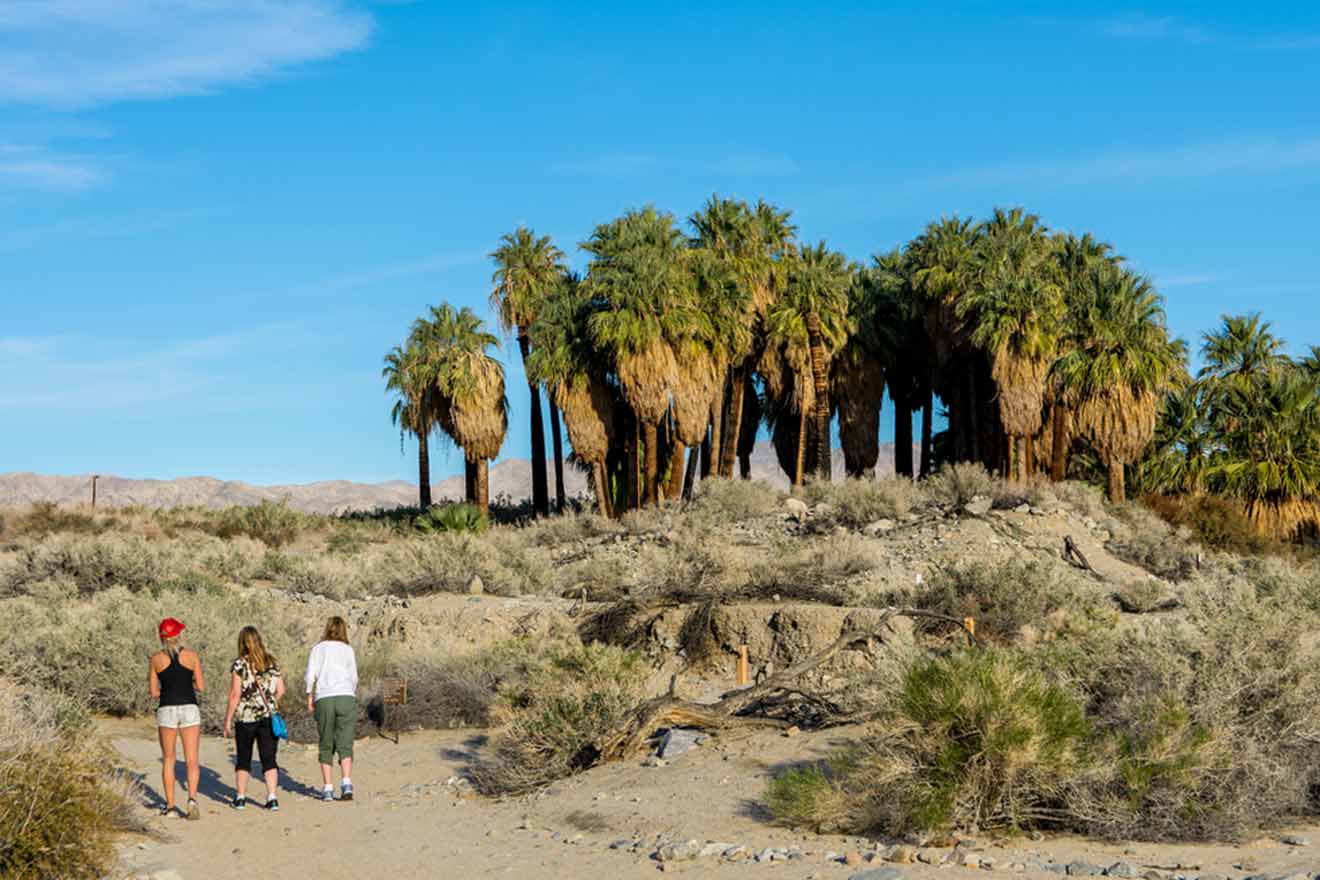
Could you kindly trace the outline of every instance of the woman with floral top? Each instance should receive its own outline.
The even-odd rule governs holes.
[[[273,732],[271,719],[285,690],[277,659],[267,652],[256,628],[248,626],[239,631],[238,656],[231,667],[231,686],[223,732],[226,738],[233,734],[235,739],[236,765],[234,809],[243,809],[246,804],[246,788],[250,776],[253,745],[257,746],[267,790],[266,807],[274,812],[279,809],[277,793],[278,769],[276,757],[278,741]]]

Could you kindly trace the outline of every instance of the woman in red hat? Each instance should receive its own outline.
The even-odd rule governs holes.
[[[151,696],[158,699],[157,724],[162,754],[162,779],[165,804],[160,815],[167,816],[174,813],[176,739],[182,740],[187,770],[188,796],[186,818],[193,821],[200,818],[197,797],[200,773],[199,758],[201,719],[197,695],[205,690],[202,666],[197,653],[183,646],[181,637],[186,626],[174,618],[166,618],[159,623],[158,632],[162,648],[149,660],[149,688]]]

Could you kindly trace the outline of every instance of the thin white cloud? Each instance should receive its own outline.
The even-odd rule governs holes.
[[[1107,184],[1134,184],[1219,175],[1261,175],[1320,168],[1320,137],[1295,139],[1261,138],[1211,142],[1172,148],[1119,151],[1087,157],[1026,163],[992,164],[930,176],[919,182],[932,186],[959,187],[991,187],[1005,185],[1077,186]]]
[[[1099,22],[1096,30],[1107,36],[1121,39],[1175,42],[1191,45],[1213,45],[1260,51],[1301,51],[1320,48],[1320,35],[1312,33],[1294,34],[1254,35],[1225,34],[1173,16],[1155,16],[1137,13]]]
[[[0,144],[0,186],[75,191],[87,189],[104,180],[105,174],[96,162],[85,157],[54,152],[44,147],[14,144]]]
[[[267,77],[297,65],[326,58],[364,46],[373,30],[370,13],[337,0],[8,0],[0,6],[0,43],[12,47],[0,54],[0,101],[69,108],[123,100],[151,99],[208,92],[222,86]]]

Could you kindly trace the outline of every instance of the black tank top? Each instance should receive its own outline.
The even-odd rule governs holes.
[[[157,673],[158,680],[160,684],[160,695],[159,706],[195,705],[197,701],[194,685],[194,672],[180,663],[177,654],[170,654],[170,663],[165,669]]]

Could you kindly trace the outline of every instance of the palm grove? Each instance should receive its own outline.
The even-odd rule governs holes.
[[[895,470],[902,476],[922,477],[943,462],[973,461],[1014,480],[1078,478],[1106,482],[1111,501],[1122,502],[1133,482],[1142,493],[1226,498],[1263,533],[1286,539],[1316,527],[1320,462],[1320,350],[1297,362],[1257,316],[1229,317],[1203,340],[1201,371],[1189,374],[1186,343],[1170,337],[1160,295],[1105,242],[1048,229],[1035,214],[998,208],[983,222],[954,218],[931,223],[912,241],[860,265],[822,243],[801,242],[786,210],[714,196],[681,227],[673,216],[649,206],[598,225],[580,248],[589,256],[585,274],[575,274],[554,242],[523,227],[503,237],[495,251],[491,303],[502,329],[516,338],[531,396],[532,503],[537,514],[549,513],[550,497],[541,395],[548,396],[556,506],[565,505],[560,416],[572,447],[572,464],[590,472],[596,502],[605,515],[684,496],[703,477],[749,476],[751,449],[764,425],[779,463],[797,488],[808,478],[831,479],[831,429],[835,419],[848,477],[873,478],[879,454],[880,412],[886,389],[894,407]],[[497,342],[472,311],[445,304],[416,321],[406,341],[388,354],[384,372],[399,428],[419,440],[420,503],[430,506],[428,439],[438,428],[465,452],[467,500],[488,508],[488,462],[497,455],[508,426],[504,374],[490,350]],[[945,427],[933,431],[937,406]]]

